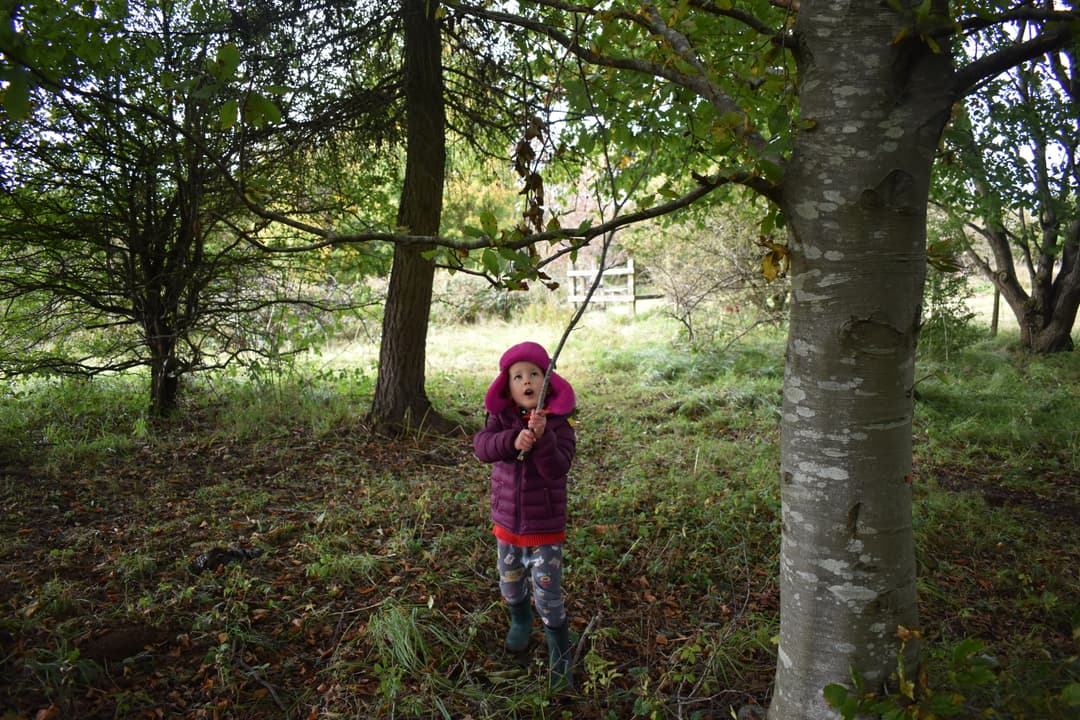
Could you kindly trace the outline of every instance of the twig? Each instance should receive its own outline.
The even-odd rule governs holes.
[[[575,651],[571,667],[577,666],[581,658],[581,654],[585,644],[587,637],[591,634],[595,627],[600,621],[602,613],[598,611],[592,618],[577,640]]]
[[[274,686],[263,678],[257,669],[247,664],[240,656],[239,649],[234,646],[232,649],[234,657],[233,658],[245,671],[265,688],[281,711],[287,715],[289,711],[279,697]]]

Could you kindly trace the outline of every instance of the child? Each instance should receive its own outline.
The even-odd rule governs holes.
[[[509,606],[511,622],[505,645],[512,653],[526,650],[531,635],[532,615],[526,574],[531,574],[531,596],[544,626],[549,652],[550,686],[559,689],[573,688],[567,618],[561,589],[562,553],[567,517],[567,475],[576,454],[576,435],[567,418],[576,405],[574,391],[567,381],[552,371],[543,409],[536,407],[550,360],[545,348],[534,342],[523,342],[508,349],[500,358],[499,374],[486,392],[485,405],[488,415],[486,426],[473,437],[476,456],[483,462],[492,464],[491,487],[491,517],[497,542],[500,592]]]

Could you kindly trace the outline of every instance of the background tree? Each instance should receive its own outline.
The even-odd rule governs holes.
[[[740,183],[769,199],[782,213],[789,231],[788,247],[775,253],[790,255],[792,296],[782,427],[781,474],[782,499],[781,624],[775,692],[768,715],[776,719],[837,717],[822,692],[827,686],[848,682],[853,672],[872,689],[886,683],[898,664],[913,674],[918,620],[911,510],[912,389],[926,265],[926,218],[934,153],[955,102],[983,81],[1054,48],[1068,46],[1078,11],[944,3],[905,4],[804,2],[791,4],[686,2],[596,8],[539,0],[522,4],[528,13],[503,19],[555,39],[590,68],[581,75],[593,93],[619,99],[603,106],[613,127],[627,127],[627,149],[659,132],[685,170],[674,178],[710,185]],[[954,65],[953,47],[969,43],[987,28],[1006,26],[1022,19],[1032,24],[1032,34]],[[669,99],[670,117],[639,112],[656,95]]]
[[[79,6],[40,3],[20,9],[3,39],[4,69],[9,78],[2,143],[0,212],[5,220],[0,292],[8,302],[5,371],[95,373],[145,365],[150,369],[152,410],[162,416],[176,408],[180,378],[190,372],[227,363],[241,353],[273,351],[260,310],[299,300],[296,261],[265,255],[242,243],[243,236],[266,228],[246,217],[228,169],[239,165],[250,190],[283,181],[277,163],[281,146],[268,143],[258,130],[278,117],[278,107],[256,91],[236,94],[242,59],[234,38],[250,46],[254,37],[229,11],[148,3],[84,14]]]
[[[935,198],[950,212],[961,238],[971,235],[973,241],[963,241],[974,267],[997,288],[1016,318],[1021,332],[1021,345],[1033,352],[1071,351],[1074,345],[1071,335],[1080,302],[1080,264],[1077,259],[1080,242],[1080,75],[1075,48],[1063,47],[1018,66],[984,84],[966,100],[945,138],[944,161],[938,164]],[[987,32],[986,43],[991,47],[1005,47],[1030,31],[1024,22]]]
[[[438,253],[441,246],[465,250],[492,244],[492,239],[472,242],[461,241],[461,228],[440,228],[448,137],[460,144],[459,154],[470,152],[479,157],[502,157],[537,105],[535,84],[518,70],[508,45],[491,23],[455,16],[436,3],[405,0],[396,4],[360,3],[350,15],[331,5],[333,19],[349,27],[338,30],[329,67],[340,67],[342,81],[338,88],[326,88],[306,101],[313,108],[328,106],[332,112],[318,112],[310,124],[318,125],[321,117],[360,107],[366,116],[350,139],[374,154],[394,154],[400,149],[405,168],[395,222],[359,211],[360,222],[342,223],[340,218],[298,219],[279,207],[277,198],[248,198],[248,208],[266,219],[323,239],[303,248],[275,247],[256,241],[265,249],[286,252],[387,241],[393,244],[393,263],[385,301],[378,377],[370,417],[384,431],[419,425],[445,432],[458,424],[440,416],[428,400],[424,385],[426,344],[434,274],[438,264],[460,269],[475,262],[464,253]]]

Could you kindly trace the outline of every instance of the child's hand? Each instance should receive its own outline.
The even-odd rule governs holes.
[[[531,429],[525,429],[520,432],[516,438],[514,444],[515,449],[523,453],[529,452],[532,448],[536,441],[536,437]]]
[[[539,410],[534,410],[530,415],[528,423],[528,427],[532,432],[534,436],[534,440],[539,440],[543,435],[546,428],[546,415],[545,411]]]

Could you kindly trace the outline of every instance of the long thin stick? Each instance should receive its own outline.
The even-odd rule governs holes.
[[[604,272],[606,268],[606,257],[614,235],[614,231],[606,235],[603,243],[597,272],[582,302],[564,331],[553,354],[540,391],[537,407],[542,409],[544,399],[549,386],[551,373],[554,372],[558,358],[570,334],[583,315],[593,295],[602,281]]]
[[[602,246],[598,270],[583,300],[564,331],[551,357],[538,397],[536,410],[542,410],[547,392],[549,387],[551,374],[555,371],[557,360],[570,334],[583,315],[593,295],[602,281],[608,250],[614,236],[614,231],[606,234]],[[523,450],[518,453],[518,461],[524,461],[527,452]]]
[[[538,396],[536,410],[542,410],[544,401],[550,381],[550,377],[556,368],[557,360],[570,334],[586,310],[593,295],[602,281],[606,263],[606,258],[615,233],[614,229],[604,235],[597,273],[582,302],[566,328],[553,353]],[[614,202],[613,217],[618,217],[625,205],[636,189],[648,175],[648,170],[655,153],[655,145],[651,148],[648,156],[643,164],[642,170],[634,180],[624,198],[619,201],[616,180],[614,176],[606,128],[600,122],[603,151],[606,159],[605,170],[611,189]],[[596,104],[593,100],[587,81],[584,87],[591,106],[595,111]],[[526,456],[526,451],[520,451],[517,460],[522,461]],[[583,75],[584,71],[579,58],[579,73]],[[602,203],[599,203],[603,215]]]

